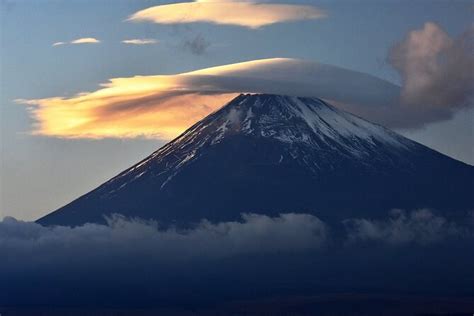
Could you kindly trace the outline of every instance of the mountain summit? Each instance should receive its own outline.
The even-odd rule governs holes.
[[[319,99],[259,94],[253,95],[245,94],[237,97],[222,108],[199,122],[142,161],[113,178],[94,190],[37,221],[43,225],[78,225],[88,222],[105,222],[105,217],[115,213],[148,219],[156,219],[165,224],[187,225],[205,218],[212,221],[237,220],[241,214],[249,212],[276,215],[283,212],[301,212],[314,214],[324,220],[338,222],[349,217],[367,216],[375,218],[385,216],[391,208],[411,209],[429,207],[455,216],[461,211],[474,208],[474,200],[471,195],[474,184],[474,168],[410,140],[390,130],[338,109]]]

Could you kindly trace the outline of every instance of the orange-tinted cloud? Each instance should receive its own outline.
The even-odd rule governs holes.
[[[145,21],[163,24],[177,24],[199,22],[204,22],[218,24],[236,25],[251,28],[258,28],[263,26],[281,22],[315,19],[322,18],[326,16],[325,12],[313,6],[303,5],[257,3],[252,1],[218,0],[197,0],[197,1],[154,6],[137,12],[129,17],[128,21]]]
[[[81,38],[74,40],[69,43],[74,44],[87,44],[96,43],[100,43],[100,41],[95,38],[89,37],[85,38]]]
[[[164,96],[160,102],[147,100],[147,96],[136,96],[136,102],[150,103],[148,107],[130,108],[116,111],[113,106],[120,107],[121,104],[131,100],[135,96],[127,95],[99,98],[84,96],[79,96],[70,99],[54,98],[38,100],[21,101],[24,103],[36,106],[30,110],[37,123],[34,134],[64,138],[131,138],[140,136],[152,138],[172,139],[194,123],[220,107],[228,100],[233,98],[236,94],[224,94],[213,97],[194,93],[170,97]]]
[[[17,100],[28,105],[35,124],[34,134],[65,138],[148,137],[172,139],[194,123],[220,107],[239,93],[267,93],[299,96],[318,97],[329,101],[338,107],[363,117],[371,121],[393,128],[417,128],[434,121],[448,119],[450,115],[437,115],[439,106],[427,104],[407,104],[404,100],[404,88],[370,75],[333,66],[302,60],[286,58],[272,58],[207,68],[181,74],[150,76],[138,76],[127,78],[114,78],[95,91],[78,94],[68,98],[56,97],[32,100]],[[451,104],[445,105],[452,112],[458,109]]]
[[[31,113],[37,123],[34,134],[67,138],[135,137],[140,136],[169,139],[177,135],[182,131],[220,106],[235,95],[222,94],[217,97],[210,97],[193,92],[185,93],[177,93],[172,91],[182,89],[178,79],[171,76],[135,76],[137,77],[111,79],[109,83],[102,85],[103,88],[91,93],[82,93],[70,98],[57,97],[34,100],[17,100],[31,106]]]
[[[140,136],[167,139],[173,138],[197,121],[220,107],[239,93],[269,93],[306,96],[317,96],[345,103],[369,105],[373,107],[384,103],[390,98],[399,94],[399,88],[387,82],[371,76],[332,66],[294,59],[274,58],[214,67],[175,75],[139,76],[127,78],[114,78],[94,92],[81,93],[69,98],[56,97],[32,100],[16,100],[28,105],[35,124],[34,134],[67,138],[135,137]]]

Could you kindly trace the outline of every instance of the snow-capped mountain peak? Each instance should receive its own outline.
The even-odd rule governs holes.
[[[262,94],[243,94],[191,127],[181,135],[143,160],[77,200],[40,220],[44,223],[76,224],[91,221],[102,222],[104,215],[115,213],[181,223],[202,219],[229,220],[239,218],[241,212],[265,211],[274,214],[283,211],[321,211],[330,218],[342,218],[354,210],[371,212],[378,208],[445,206],[453,203],[449,195],[458,195],[461,206],[474,206],[468,190],[473,184],[473,168],[449,158],[383,127],[338,109],[320,99]],[[461,185],[451,185],[454,180]]]
[[[213,119],[223,124],[218,128],[219,135],[214,143],[218,141],[227,134],[241,133],[247,135],[267,137],[272,137],[281,141],[290,143],[299,142],[317,145],[317,142],[312,142],[314,136],[321,141],[330,140],[339,142],[346,138],[371,142],[374,140],[398,146],[407,146],[401,137],[387,129],[345,112],[341,111],[321,100],[316,98],[307,98],[260,94],[252,95],[241,95],[222,109]]]
[[[355,159],[374,158],[380,155],[379,146],[384,145],[389,150],[396,152],[408,150],[414,143],[383,127],[369,122],[348,113],[339,110],[320,99],[262,94],[242,94],[214,113],[196,124],[176,139],[153,154],[146,160],[139,164],[136,168],[141,169],[148,161],[167,158],[171,152],[174,157],[180,157],[172,164],[174,168],[182,167],[196,159],[200,156],[200,152],[210,146],[214,146],[230,138],[237,136],[241,137],[260,138],[278,141],[288,150],[283,156],[289,153],[294,159],[307,155],[308,151],[318,150],[319,154],[323,156],[328,152],[337,151],[343,156],[350,157]],[[324,164],[319,163],[319,168]]]

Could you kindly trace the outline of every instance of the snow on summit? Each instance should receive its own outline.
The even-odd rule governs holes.
[[[42,224],[79,224],[87,222],[103,222],[105,216],[115,213],[172,223],[186,224],[204,219],[219,221],[240,219],[240,213],[257,212],[272,215],[290,211],[303,211],[332,220],[349,216],[356,210],[371,216],[383,210],[401,207],[440,207],[451,206],[454,194],[459,196],[459,210],[473,202],[468,191],[472,184],[472,168],[410,140],[388,129],[336,108],[321,99],[264,94],[242,94],[191,127],[181,135],[146,158],[89,193],[41,219]],[[451,185],[455,180],[460,185]]]

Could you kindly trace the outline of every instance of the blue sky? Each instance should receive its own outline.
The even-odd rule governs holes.
[[[173,1],[27,1],[12,1],[2,0],[1,5],[1,92],[1,186],[0,215],[29,220],[35,219],[83,194],[155,150],[166,141],[158,139],[63,139],[55,137],[31,135],[34,123],[25,105],[12,101],[16,99],[38,99],[56,96],[70,96],[80,92],[97,90],[98,86],[112,78],[142,75],[175,74],[209,67],[265,58],[282,57],[295,58],[330,64],[370,74],[397,84],[401,82],[399,75],[387,61],[390,48],[405,37],[408,32],[422,28],[425,22],[434,22],[455,38],[472,25],[473,5],[468,1],[271,1],[275,3],[299,4],[315,6],[327,12],[327,18],[279,23],[254,29],[239,26],[198,23],[167,25],[143,22],[126,22],[127,17],[140,10]],[[408,131],[400,130],[403,134],[458,159],[474,164],[473,131],[474,112],[471,107],[457,112],[453,119],[430,124],[424,128]],[[95,44],[51,46],[54,42],[67,41],[92,36],[102,42]],[[159,43],[151,45],[125,45],[121,40],[137,38],[156,39]],[[192,51],[188,44],[199,40],[203,45],[203,52]]]

